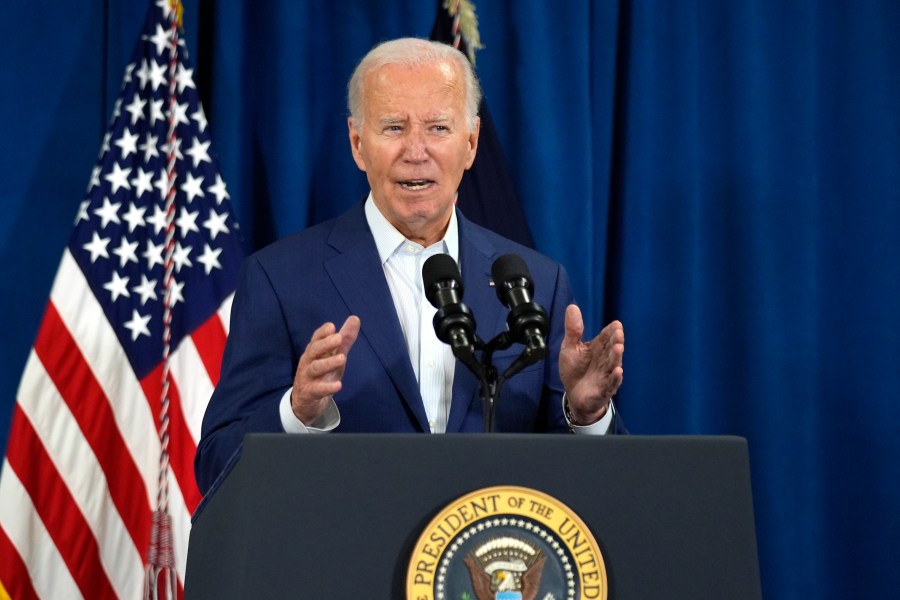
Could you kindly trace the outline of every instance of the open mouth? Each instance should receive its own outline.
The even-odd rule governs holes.
[[[419,179],[415,179],[411,180],[398,181],[399,185],[405,189],[412,191],[416,191],[425,189],[432,185],[435,182],[433,180]]]

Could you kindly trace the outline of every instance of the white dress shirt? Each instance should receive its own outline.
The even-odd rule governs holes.
[[[429,424],[432,433],[445,433],[450,409],[455,363],[451,347],[438,339],[432,323],[437,309],[426,299],[422,275],[422,266],[429,257],[439,253],[449,254],[458,264],[458,229],[456,216],[453,210],[444,239],[426,248],[405,238],[378,210],[370,196],[365,205],[366,217],[374,238],[420,390]]]

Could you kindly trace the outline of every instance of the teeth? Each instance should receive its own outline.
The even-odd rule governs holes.
[[[406,188],[412,190],[418,190],[423,189],[428,186],[430,182],[427,180],[413,180],[409,181],[405,181],[400,183]]]

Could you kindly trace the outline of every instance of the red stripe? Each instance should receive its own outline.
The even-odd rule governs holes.
[[[17,405],[14,413],[7,458],[32,500],[40,517],[83,595],[87,598],[116,598],[116,594],[102,566],[98,544],[72,495],[54,466],[44,446],[21,408]]]
[[[25,600],[38,599],[38,595],[33,587],[26,565],[5,533],[0,527],[0,554],[3,558],[0,562],[0,583],[11,598],[18,600]]]
[[[227,335],[221,320],[215,312],[211,317],[190,335],[209,376],[214,386],[218,384],[220,376],[221,361]]]
[[[187,425],[183,412],[177,382],[173,381],[169,388],[169,458],[171,467],[180,487],[188,511],[193,513],[202,498],[196,483],[194,475],[193,463],[196,450],[196,444]],[[145,395],[148,399],[154,414],[159,415],[161,410],[162,366],[160,365],[144,378],[141,383]],[[192,374],[185,374],[188,378]]]
[[[148,547],[151,516],[146,487],[117,426],[107,397],[94,377],[90,366],[84,359],[53,304],[49,303],[34,346],[35,351],[78,423],[82,433],[92,449],[106,477],[110,495],[139,553],[143,556]],[[124,400],[137,402],[144,401],[141,397]]]

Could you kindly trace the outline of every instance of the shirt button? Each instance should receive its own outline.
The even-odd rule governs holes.
[[[433,358],[429,358],[427,362],[427,366],[431,368],[434,368],[436,364],[436,362]]]

